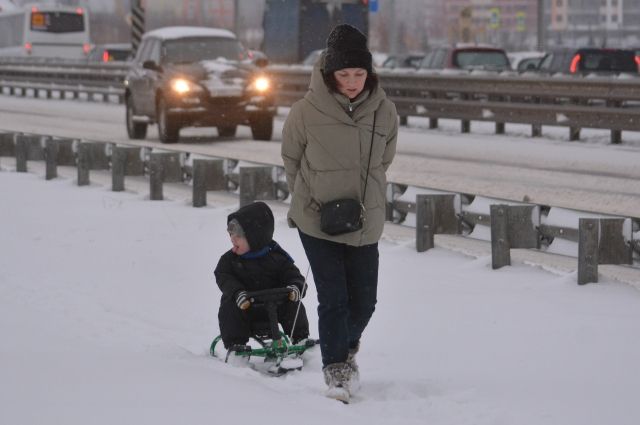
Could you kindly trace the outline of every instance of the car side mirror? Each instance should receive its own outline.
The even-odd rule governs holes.
[[[144,69],[153,70],[153,71],[162,72],[162,67],[152,60],[145,60],[142,65]]]
[[[264,58],[259,58],[254,61],[255,66],[260,67],[258,68],[263,68],[267,66],[269,62],[268,59]]]

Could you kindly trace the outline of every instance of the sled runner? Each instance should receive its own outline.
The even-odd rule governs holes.
[[[251,303],[251,308],[264,309],[269,319],[265,321],[255,320],[251,322],[251,340],[258,344],[255,348],[250,345],[235,345],[229,348],[225,354],[220,348],[216,351],[216,346],[223,340],[219,334],[213,341],[210,348],[211,356],[219,358],[227,363],[232,361],[236,363],[239,358],[255,369],[275,376],[279,376],[293,370],[299,370],[303,367],[302,355],[306,350],[318,344],[317,340],[309,339],[293,344],[289,337],[279,329],[277,311],[279,305],[288,300],[290,290],[286,288],[275,288],[265,290],[248,292],[247,296]],[[259,362],[251,362],[251,358],[263,358],[262,366]]]

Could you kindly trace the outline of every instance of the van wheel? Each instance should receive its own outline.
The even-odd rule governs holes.
[[[133,122],[133,117],[135,113],[131,96],[127,96],[125,105],[126,111],[126,124],[128,137],[131,139],[143,139],[146,137],[148,124],[144,123]]]
[[[179,138],[179,129],[180,131],[179,123],[175,117],[171,117],[168,112],[168,108],[164,99],[160,98],[158,102],[157,117],[159,137],[162,143],[176,143]]]
[[[255,115],[251,120],[250,123],[252,134],[254,140],[259,140],[270,141],[272,137],[273,129],[273,117],[267,114]]]
[[[219,126],[217,127],[218,135],[221,137],[233,137],[236,135],[237,127],[236,125],[232,125],[230,126]]]

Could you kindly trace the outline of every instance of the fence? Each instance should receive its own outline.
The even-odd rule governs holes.
[[[494,122],[497,135],[504,133],[506,123],[530,124],[532,137],[541,136],[542,126],[560,126],[569,128],[569,140],[578,140],[582,127],[611,130],[611,143],[622,143],[622,131],[640,131],[640,79],[607,77],[586,78],[571,76],[530,76],[511,73],[478,75],[471,73],[452,74],[430,73],[426,71],[388,72],[380,71],[381,85],[397,106],[402,124],[406,124],[408,116],[427,117],[431,128],[437,128],[439,118],[460,119],[462,132],[470,132],[472,121]],[[3,59],[0,63],[0,92],[24,96],[28,92],[45,92],[49,99],[53,93],[71,93],[75,98],[82,92],[106,100],[115,97],[121,104],[124,100],[124,80],[128,66],[121,64],[98,64],[51,62],[37,62]],[[274,79],[277,105],[288,106],[305,95],[308,88],[311,68],[298,66],[271,66],[265,70]]]
[[[510,251],[517,248],[540,249],[543,245],[548,248],[557,238],[577,244],[578,272],[578,284],[597,282],[599,264],[625,264],[633,266],[635,257],[640,263],[640,230],[640,218],[600,216],[589,213],[575,212],[578,225],[556,224],[547,219],[555,207],[546,205],[521,204],[477,197],[472,195],[436,192],[425,188],[408,187],[400,182],[391,182],[388,199],[387,217],[389,221],[411,225],[415,219],[416,249],[423,252],[434,246],[434,234],[470,235],[484,227],[490,230],[493,268],[499,268],[510,264]],[[125,187],[125,175],[149,175],[150,200],[163,200],[163,182],[191,181],[193,207],[206,206],[207,190],[230,190],[238,193],[240,206],[258,199],[284,200],[289,196],[282,167],[271,164],[244,163],[230,158],[214,158],[167,150],[161,150],[47,136],[16,133],[0,133],[0,156],[15,157],[17,172],[26,172],[28,161],[46,160],[46,179],[55,178],[57,164],[75,164],[78,170],[77,185],[89,184],[91,171],[97,169],[110,169],[112,176],[112,191],[122,191]]]

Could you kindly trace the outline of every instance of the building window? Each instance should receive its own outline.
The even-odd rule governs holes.
[[[558,7],[562,7],[563,5],[563,0],[556,0],[556,6]]]
[[[619,22],[618,21],[618,16],[619,15],[615,14],[611,16],[611,21],[615,23]]]

